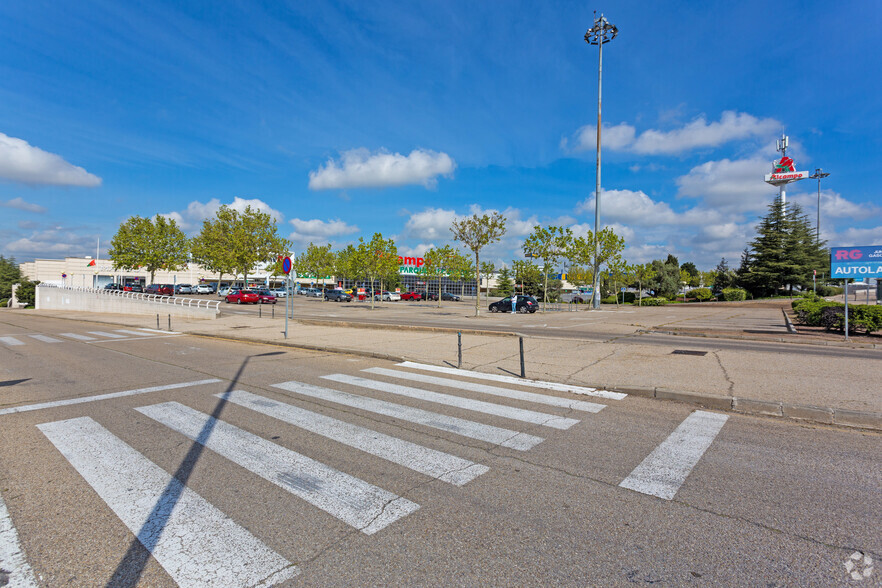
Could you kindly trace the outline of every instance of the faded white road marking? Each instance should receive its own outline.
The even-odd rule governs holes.
[[[101,331],[94,331],[88,333],[90,334],[97,335],[101,337],[112,338],[112,339],[125,338],[125,336],[114,333],[107,332]]]
[[[408,361],[397,364],[398,366],[474,378],[495,381],[520,386],[541,388],[618,400],[625,398],[626,394],[591,388],[551,382],[523,379],[517,377],[483,373],[467,370],[412,362]]]
[[[136,410],[195,441],[285,490],[305,500],[320,509],[367,534],[372,534],[420,508],[415,503],[302,455],[220,420],[175,402],[165,403],[137,408]]]
[[[24,343],[13,337],[7,336],[0,337],[0,342],[6,345],[13,346],[23,345]]]
[[[229,401],[330,439],[443,481],[462,486],[476,477],[488,471],[488,467],[448,454],[324,415],[279,402],[244,391],[232,391],[229,395]],[[223,393],[214,395],[223,398]]]
[[[358,377],[341,374],[321,376],[324,379],[418,399],[511,419],[561,429],[567,429],[579,422],[578,420],[476,400],[445,394]],[[382,371],[378,372],[367,368],[365,371],[382,374]]]
[[[729,416],[703,411],[695,411],[680,424],[671,435],[650,453],[619,486],[665,499],[671,500],[699,460],[714,440],[727,420]]]
[[[143,337],[149,337],[156,336],[152,333],[121,329],[116,329],[115,332],[125,334],[130,336]]]
[[[510,430],[431,412],[415,408],[317,386],[292,381],[274,385],[275,387],[308,396],[420,424],[429,427],[448,431],[459,435],[492,443],[519,450],[527,451],[545,439]]]
[[[74,333],[62,333],[59,335],[82,341],[92,341],[96,338],[80,334]]]
[[[22,551],[17,532],[12,522],[11,517],[1,495],[0,498],[0,570],[8,575],[6,585],[11,587],[34,588],[38,586],[36,579]]]
[[[148,328],[138,328],[139,331],[145,331],[151,333],[163,334],[168,335],[177,335],[183,333],[166,330],[160,330]]]
[[[295,567],[222,512],[90,418],[79,418],[36,425],[177,583],[182,586],[263,586],[289,579],[299,572]]]
[[[503,388],[482,384],[407,372],[378,368],[369,368],[362,371],[398,378],[477,392],[508,398],[587,412],[596,413],[603,409],[606,405],[596,403]]]
[[[197,381],[144,388],[126,391],[50,402],[9,408],[5,409],[0,409],[0,416],[4,415],[37,410],[90,402],[160,391],[202,385],[220,382],[222,380],[216,379],[206,379]]]
[[[45,335],[37,334],[33,334],[28,337],[47,343],[58,343],[63,341],[52,337],[50,337]]]

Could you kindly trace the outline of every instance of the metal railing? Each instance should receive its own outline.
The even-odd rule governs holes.
[[[213,309],[219,312],[220,300],[216,301],[201,299],[183,298],[166,295],[150,294],[126,291],[99,289],[86,287],[66,286],[60,286],[49,284],[40,284],[39,287],[50,287],[65,290],[86,292],[101,295],[142,301],[164,305],[175,306],[179,306],[185,308],[197,308]]]

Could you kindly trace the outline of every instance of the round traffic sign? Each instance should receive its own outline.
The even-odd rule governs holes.
[[[282,263],[282,267],[283,271],[285,274],[289,274],[292,268],[292,262],[290,258],[286,256],[283,260]]]

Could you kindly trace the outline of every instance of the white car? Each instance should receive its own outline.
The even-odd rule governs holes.
[[[401,297],[399,293],[395,292],[383,291],[382,294],[378,293],[374,294],[374,300],[391,301],[400,301]]]
[[[276,288],[269,291],[276,297],[279,298],[283,298],[287,297],[287,290],[284,288]]]
[[[198,294],[210,294],[214,292],[214,288],[209,284],[200,284],[195,287],[195,292]]]

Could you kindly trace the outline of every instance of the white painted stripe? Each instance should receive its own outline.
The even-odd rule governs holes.
[[[152,333],[171,335],[171,334],[176,335],[181,334],[183,333],[164,330],[160,330],[148,328],[138,328],[139,331],[146,331]]]
[[[382,368],[369,368],[362,371],[398,378],[488,394],[513,399],[593,413],[599,413],[606,405],[596,403],[503,388],[477,383],[399,371]]]
[[[197,381],[144,388],[120,392],[50,402],[9,408],[5,409],[0,409],[0,416],[4,415],[37,410],[90,402],[160,391],[202,385],[220,382],[222,380],[216,379],[206,379]]]
[[[116,339],[121,338],[125,338],[125,336],[114,333],[112,333],[101,331],[92,331],[94,332],[89,332],[90,334],[97,335],[101,337],[111,338]]]
[[[432,402],[534,424],[542,425],[558,429],[567,429],[579,422],[578,420],[512,407],[445,394],[438,393],[410,387],[341,374],[321,376],[324,379],[417,399]]]
[[[494,381],[521,386],[541,388],[618,400],[625,398],[627,394],[614,392],[587,387],[583,387],[559,383],[517,378],[518,377],[489,374],[461,369],[430,365],[407,361],[397,364],[398,366],[474,378]]]
[[[695,411],[680,424],[673,433],[644,459],[619,486],[665,499],[671,500],[699,460],[718,434],[727,420],[729,416],[703,411]]]
[[[526,451],[544,440],[542,438],[501,428],[474,422],[380,400],[356,395],[327,388],[292,381],[274,385],[275,387],[308,396],[352,407],[451,432],[459,435],[492,443],[519,450]]]
[[[0,574],[6,573],[7,574],[5,586],[27,588],[36,588],[38,585],[33,572],[26,560],[25,556],[22,551],[17,532],[12,522],[11,517],[1,495],[0,497]],[[5,579],[0,575],[0,580]]]
[[[244,391],[236,390],[228,394],[229,401],[338,442],[448,483],[461,486],[490,469],[486,466],[359,426]],[[225,394],[214,395],[223,399]]]
[[[131,330],[120,329],[116,329],[115,332],[138,337],[151,337],[156,335],[153,333],[142,332]]]
[[[63,341],[49,336],[38,334],[28,335],[32,338],[46,343],[58,343]]]
[[[5,344],[11,346],[23,345],[24,343],[13,337],[7,336],[0,337],[0,342]]]
[[[95,340],[95,338],[80,334],[72,333],[61,333],[60,335],[78,340],[85,341],[90,341]]]
[[[140,412],[206,447],[285,490],[295,495],[366,534],[373,534],[399,519],[417,510],[420,506],[396,495],[234,426],[175,402],[137,408]]]
[[[79,418],[36,425],[177,583],[182,586],[264,586],[289,579],[299,572],[295,567],[222,512],[90,418]]]

